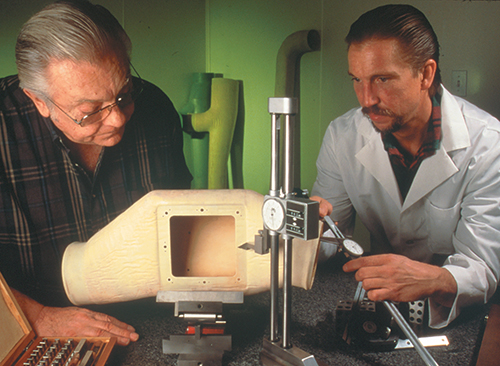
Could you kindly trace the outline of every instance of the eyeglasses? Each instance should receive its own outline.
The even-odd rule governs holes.
[[[136,81],[130,76],[126,81],[125,87],[127,87],[130,82],[131,84],[131,91],[118,95],[115,102],[98,110],[84,116],[79,120],[72,117],[50,98],[46,96],[46,98],[75,123],[82,127],[97,123],[103,121],[110,115],[113,108],[117,106],[122,110],[134,102],[143,91],[144,81],[140,77],[135,68],[131,65],[138,77]]]

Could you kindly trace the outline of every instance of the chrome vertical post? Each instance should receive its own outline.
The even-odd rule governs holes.
[[[293,178],[294,171],[293,160],[294,124],[294,116],[297,112],[297,106],[298,102],[296,98],[269,98],[269,112],[272,116],[272,143],[271,169],[270,196],[277,196],[282,193],[285,199],[292,198],[294,185]],[[292,237],[283,234],[284,243],[283,284],[283,323],[282,348],[290,348],[290,333],[292,298],[292,286],[291,282],[292,276]],[[279,233],[271,232],[271,329],[271,341],[275,342],[279,339],[278,322],[278,305],[279,251]],[[283,173],[282,178],[280,183],[280,131],[284,131],[284,151],[282,159],[283,163],[282,167]],[[282,192],[280,192],[281,182],[283,183]]]
[[[278,294],[279,288],[279,233],[271,231],[270,236],[271,263],[270,286],[270,340],[274,342],[278,341],[279,337],[278,319],[279,315],[278,307],[279,303],[279,298]],[[276,114],[272,114],[271,166],[270,193],[271,196],[279,196],[280,186],[279,176],[280,146],[280,121]]]

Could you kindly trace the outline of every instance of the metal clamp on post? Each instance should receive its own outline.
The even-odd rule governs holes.
[[[292,287],[291,283],[292,275],[292,238],[300,238],[306,240],[318,238],[319,206],[317,202],[301,198],[297,198],[294,192],[293,169],[294,116],[298,111],[298,98],[269,98],[269,110],[272,120],[271,177],[269,194],[265,196],[262,211],[264,226],[269,233],[268,240],[271,252],[270,339],[264,339],[263,349],[261,353],[261,360],[264,365],[303,365],[316,366],[320,365],[313,356],[291,345],[290,338]],[[278,328],[278,317],[279,239],[280,235],[284,238],[283,289],[283,311],[282,332]],[[284,133],[283,161],[280,161],[280,130]]]
[[[167,291],[160,291],[157,295],[157,302],[175,303],[175,316],[187,322],[186,332],[182,335],[172,335],[167,339],[163,339],[163,354],[179,354],[178,366],[193,366],[202,365],[217,366],[222,365],[222,359],[224,351],[231,351],[232,345],[231,336],[224,334],[226,322],[222,315],[222,308],[224,303],[238,304],[243,303],[243,292],[189,291],[185,292]]]

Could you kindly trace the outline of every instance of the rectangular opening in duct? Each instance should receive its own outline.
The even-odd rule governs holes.
[[[177,277],[233,277],[236,273],[237,265],[235,227],[235,220],[233,216],[210,216],[170,216],[171,262],[172,274]]]

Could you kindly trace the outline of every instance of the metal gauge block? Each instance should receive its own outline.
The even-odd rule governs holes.
[[[305,240],[313,239],[318,237],[319,219],[319,203],[308,199],[296,198],[294,199],[286,200],[286,222],[285,233],[291,236]]]

